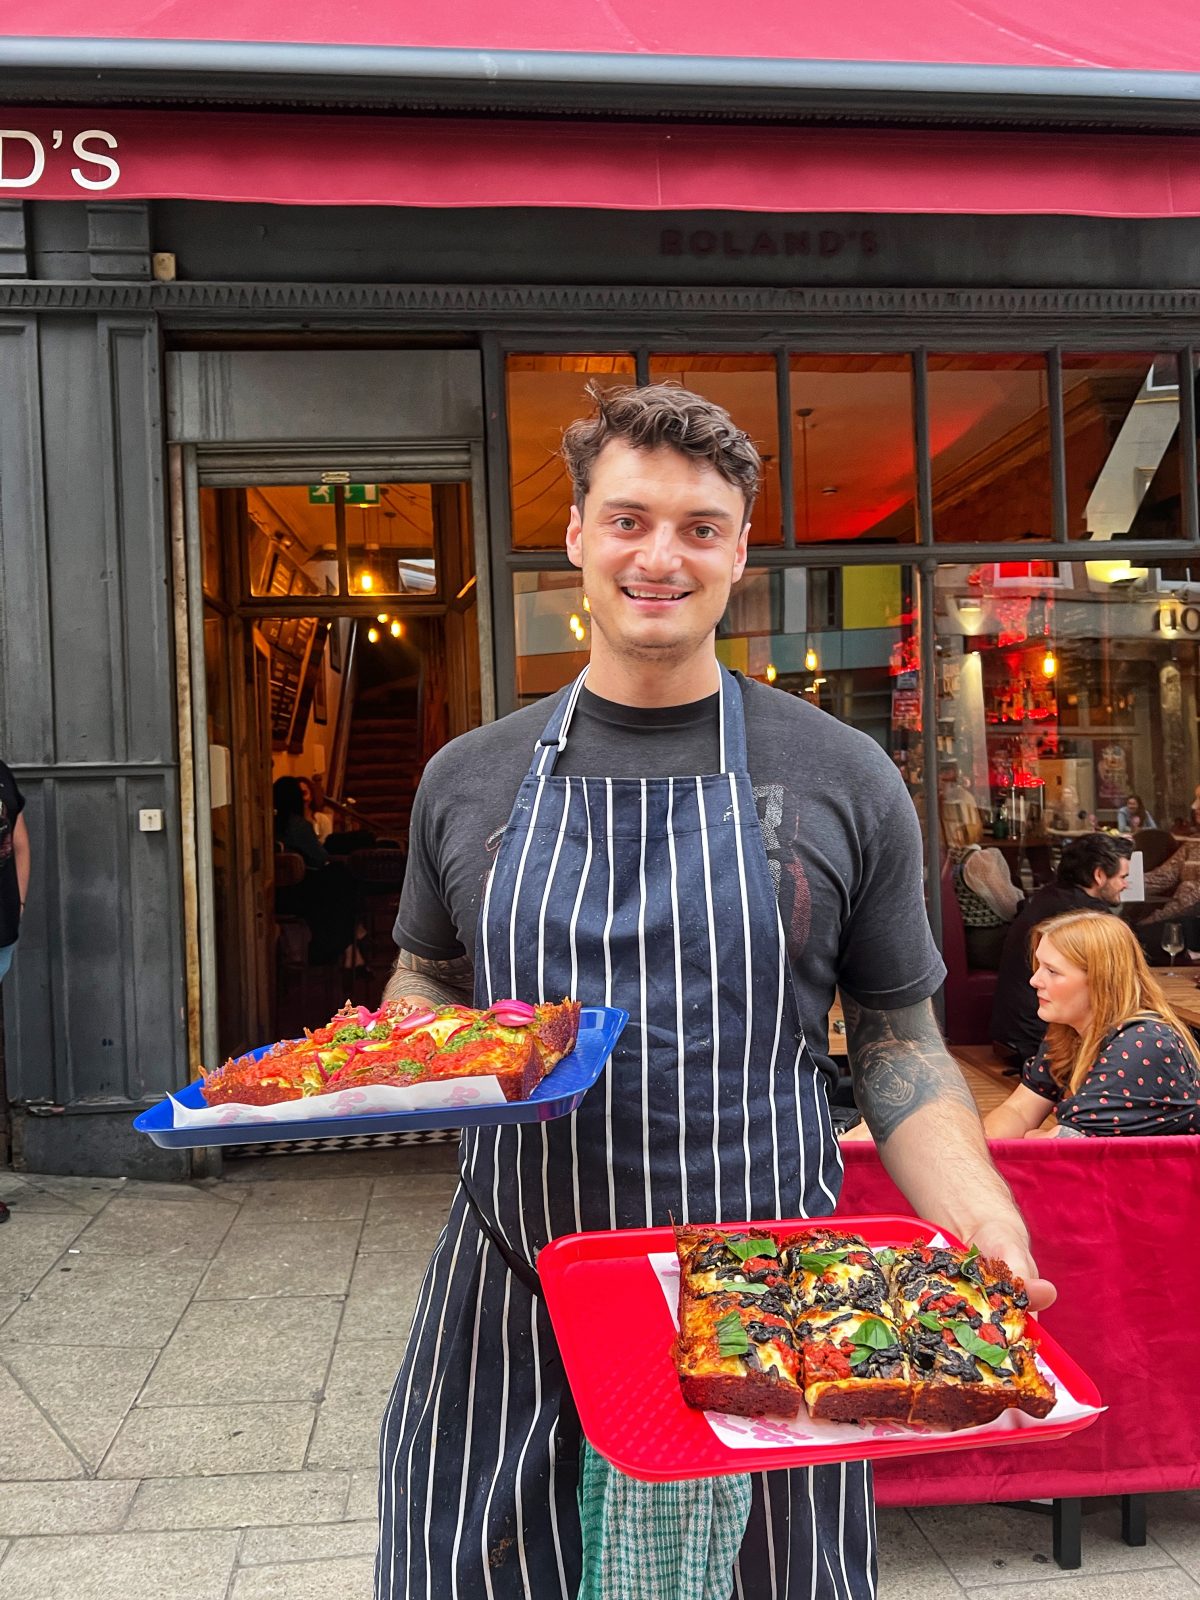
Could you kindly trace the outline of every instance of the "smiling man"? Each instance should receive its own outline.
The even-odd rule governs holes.
[[[989,1158],[972,1101],[940,1038],[929,1004],[945,973],[925,920],[918,821],[902,778],[876,743],[801,700],[722,669],[715,653],[715,631],[744,567],[761,462],[752,444],[722,409],[680,388],[653,386],[594,392],[595,414],[570,426],[562,447],[575,492],[565,543],[588,596],[592,627],[588,671],[556,696],[454,741],[430,762],[417,797],[388,998],[577,998],[627,1008],[631,1020],[602,1078],[570,1119],[463,1136],[460,1187],[422,1287],[407,1355],[387,1409],[381,1445],[379,1600],[421,1594],[475,1600],[552,1600],[599,1592],[581,1554],[577,1455],[552,1328],[537,1290],[536,1255],[551,1237],[585,1229],[830,1215],[842,1174],[829,1111],[826,1013],[840,984],[858,1100],[889,1169],[918,1211],[1007,1261],[1030,1282],[1035,1308],[1054,1293],[1036,1274],[1023,1224]],[[752,1502],[729,1547],[728,1590],[759,1600],[864,1600],[876,1592],[869,1468],[856,1464],[755,1476]],[[604,1488],[631,1518],[652,1516],[663,1547],[709,1531],[710,1482],[666,1495],[612,1475]],[[624,1600],[682,1600],[683,1589],[654,1577],[659,1548],[616,1586]],[[640,1329],[630,1328],[629,1360],[643,1359]]]

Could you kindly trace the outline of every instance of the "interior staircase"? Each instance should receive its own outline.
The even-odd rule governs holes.
[[[348,743],[342,795],[362,811],[379,837],[393,839],[406,849],[412,803],[421,771],[416,686],[411,681],[378,685],[359,694],[354,706]]]

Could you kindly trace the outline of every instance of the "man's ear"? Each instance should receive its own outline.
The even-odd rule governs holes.
[[[582,548],[582,520],[580,508],[572,503],[565,541],[566,552],[571,563],[580,569],[583,565]]]
[[[740,534],[736,550],[732,580],[735,584],[742,576],[748,560],[748,543],[751,525],[747,520]]]

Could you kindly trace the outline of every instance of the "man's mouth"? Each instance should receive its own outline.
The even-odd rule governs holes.
[[[686,598],[690,592],[673,588],[666,588],[640,585],[636,586],[621,586],[624,594],[632,600],[646,602],[677,602]]]

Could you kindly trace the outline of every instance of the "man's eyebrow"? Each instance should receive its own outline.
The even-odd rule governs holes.
[[[722,521],[731,524],[736,520],[728,511],[721,508],[706,508],[702,507],[685,512],[686,520]],[[648,508],[644,503],[632,500],[620,499],[605,499],[599,508],[603,511],[632,511],[645,512]]]

